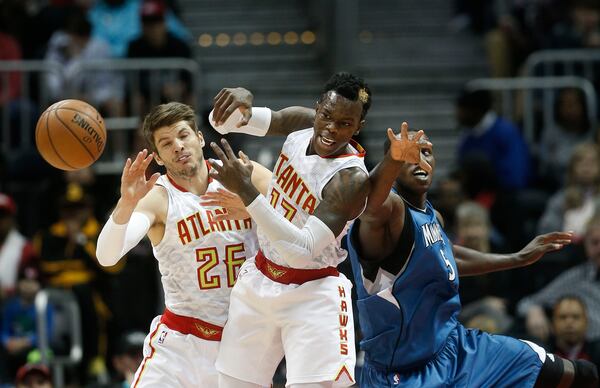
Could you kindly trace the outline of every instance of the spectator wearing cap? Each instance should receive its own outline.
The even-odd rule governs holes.
[[[16,388],[52,388],[53,386],[50,370],[45,365],[39,364],[25,364],[17,371],[15,382]]]
[[[136,371],[141,363],[143,358],[143,346],[146,335],[144,332],[138,331],[131,332],[125,333],[120,337],[116,352],[112,359],[113,365],[119,376],[118,376],[120,383],[124,388],[130,386],[133,381]]]
[[[2,310],[2,323],[0,331],[0,338],[6,354],[6,363],[9,375],[14,376],[19,366],[25,363],[28,354],[38,346],[37,327],[37,315],[34,303],[35,297],[41,288],[38,268],[33,265],[28,265],[20,269],[17,290],[17,294],[6,301]],[[47,311],[46,321],[48,333],[52,333],[53,311],[50,306]]]
[[[136,39],[130,42],[127,51],[127,58],[191,58],[191,48],[185,41],[168,31],[166,21],[167,8],[163,0],[147,0],[142,3],[139,16],[142,27],[142,34]],[[190,102],[190,90],[189,85],[193,82],[188,72],[171,70],[165,70],[151,73],[146,71],[140,73],[141,104],[140,111],[146,111],[150,106],[171,101]]]
[[[73,293],[80,309],[83,344],[83,357],[78,374],[79,383],[83,384],[87,381],[91,381],[106,372],[103,349],[106,349],[106,337],[105,328],[109,313],[102,295],[102,286],[108,273],[118,271],[120,267],[105,268],[98,266],[95,254],[97,237],[99,232],[99,224],[93,214],[93,199],[80,185],[72,183],[67,185],[66,192],[58,201],[59,217],[49,228],[39,231],[34,238],[34,246],[39,257],[41,272],[48,286],[69,290]]]
[[[128,43],[138,37],[142,31],[139,15],[143,0],[98,0],[90,10],[89,15],[93,28],[92,35],[108,42],[111,47],[111,52],[114,57],[126,57]],[[165,16],[165,20],[168,30],[181,39],[187,41],[191,41],[191,35],[186,29],[181,22],[171,10],[167,10]]]
[[[14,200],[6,194],[0,192],[0,301],[10,295],[14,290],[16,286],[18,272],[20,267],[35,261],[35,253],[32,245],[16,228],[15,218],[17,209]]]

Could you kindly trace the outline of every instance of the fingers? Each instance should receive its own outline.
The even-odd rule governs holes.
[[[243,163],[243,164],[248,165],[246,164],[251,164],[251,162],[248,156],[240,150],[238,153],[239,156]]]
[[[419,141],[424,134],[424,132],[423,130],[419,130],[415,135],[413,139],[414,142],[419,142]]]
[[[543,242],[546,243],[553,243],[562,244],[566,245],[571,243],[573,239],[573,232],[552,232],[541,236]]]
[[[146,188],[149,190],[155,185],[158,179],[161,175],[160,173],[154,173],[147,182],[146,184]]]
[[[395,134],[394,133],[392,128],[388,128],[387,130],[387,134],[388,138],[392,143],[397,140],[398,140]]]
[[[222,125],[228,116],[226,117],[224,114],[225,111],[233,101],[233,97],[228,90],[224,90],[224,91],[214,105],[213,115],[213,119],[217,125]]]
[[[408,139],[408,124],[407,122],[403,122],[401,126],[400,140],[401,139],[409,140]]]
[[[229,161],[233,161],[237,160],[237,158],[230,145],[226,139],[222,138],[221,141],[221,143]]]
[[[210,145],[213,150],[219,159],[224,163],[228,161],[229,161],[229,159],[226,155],[224,151],[214,142],[210,142],[212,143]],[[217,164],[216,163],[215,164],[213,159],[209,160],[209,161],[213,166]],[[220,165],[219,168],[221,167]]]

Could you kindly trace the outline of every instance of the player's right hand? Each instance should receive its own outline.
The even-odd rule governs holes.
[[[127,160],[124,167],[121,179],[121,200],[127,203],[134,205],[150,191],[160,176],[160,173],[155,173],[148,179],[146,179],[146,170],[153,158],[153,154],[149,154],[147,149],[139,152],[133,162],[130,157]]]
[[[236,125],[237,128],[247,125],[252,115],[253,94],[245,88],[237,87],[239,88],[224,88],[214,97],[213,102],[214,106],[212,118],[216,126],[221,126],[233,112],[238,108],[242,114],[242,117]]]
[[[408,129],[408,123],[403,122],[401,126],[401,131],[399,135],[394,134],[392,129],[388,128],[387,133],[390,143],[390,149],[389,151],[392,158],[397,161],[414,164],[419,164],[421,168],[430,174],[432,169],[428,162],[424,160],[421,153],[421,149],[425,147],[431,148],[432,144],[425,138],[423,138],[424,132],[420,130],[412,136],[409,136]]]

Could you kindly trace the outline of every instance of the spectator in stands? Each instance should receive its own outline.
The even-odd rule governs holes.
[[[489,164],[492,168],[500,190],[510,191],[522,189],[528,186],[531,172],[529,151],[520,131],[514,124],[496,114],[492,109],[492,97],[488,91],[480,90],[476,91],[463,91],[456,100],[456,109],[457,121],[463,131],[458,150],[459,164],[474,160]]]
[[[432,202],[443,217],[445,224],[445,230],[450,239],[454,239],[456,232],[456,212],[459,205],[465,201],[465,194],[458,173],[453,172],[447,176],[441,177],[435,190],[432,194]]]
[[[541,136],[539,155],[539,161],[540,175],[555,188],[560,184],[563,184],[572,150],[579,143],[593,140],[593,136],[587,110],[587,106],[583,92],[579,89],[573,88],[565,88],[560,91],[556,99],[554,107],[554,125],[543,129]]]
[[[546,44],[546,48],[596,48],[600,47],[600,5],[597,0],[574,0],[569,11],[570,18],[563,22],[556,24],[548,36]]]
[[[39,269],[33,265],[27,265],[20,270],[17,295],[7,300],[2,309],[2,324],[0,332],[0,338],[5,349],[7,357],[6,361],[8,372],[11,376],[14,376],[18,368],[26,362],[28,353],[38,347],[37,338],[37,314],[34,304],[34,300],[41,286],[39,279]],[[47,311],[47,329],[50,334],[52,328],[53,310],[49,308]]]
[[[127,50],[127,58],[191,58],[191,49],[185,41],[168,31],[166,23],[167,8],[163,0],[144,0],[140,9],[140,18],[142,26],[142,35],[130,43]],[[179,71],[164,70],[152,73],[147,71],[142,72],[140,86],[143,107],[139,110],[144,112],[146,106],[175,101],[190,103],[190,91],[189,86],[193,80],[188,73],[183,73]]]
[[[83,339],[83,359],[78,372],[80,383],[84,383],[88,378],[93,379],[106,373],[106,368],[103,351],[106,347],[106,335],[105,328],[109,313],[102,294],[106,273],[118,271],[120,267],[103,268],[98,265],[95,255],[97,237],[100,231],[99,224],[92,212],[93,204],[92,197],[83,191],[80,185],[69,184],[64,195],[59,200],[59,219],[47,229],[38,232],[34,240],[34,245],[40,258],[40,268],[47,285],[72,291],[80,308]]]
[[[586,337],[588,322],[586,307],[582,299],[576,296],[565,295],[557,300],[553,306],[552,317],[552,338],[547,350],[559,356],[570,360],[583,359],[593,362],[597,367],[600,366],[600,341],[587,341]]]
[[[8,75],[8,79],[4,79],[0,80],[0,108],[19,98],[21,91],[21,75],[17,72],[13,72]],[[22,60],[21,48],[17,40],[12,36],[0,30],[0,46],[3,50],[0,50],[0,61],[9,60]]]
[[[453,241],[457,244],[486,253],[493,252],[504,253],[509,251],[504,244],[501,237],[494,231],[490,221],[490,217],[488,209],[473,201],[467,201],[462,203],[457,207],[455,223],[456,223],[456,235]],[[492,273],[473,277],[465,277],[461,279],[460,292],[461,301],[465,306],[484,297],[489,297],[493,296],[501,298],[507,297],[510,290],[510,280],[508,276],[509,272],[505,271],[503,272]]]
[[[600,277],[600,214],[596,214],[587,225],[584,241],[585,252],[587,261],[572,268],[561,274],[545,287],[536,293],[524,298],[518,303],[517,310],[520,315],[526,318],[526,327],[528,334],[546,343],[550,333],[550,325],[543,308],[550,308],[561,297],[567,294],[580,297],[585,303],[588,308],[588,328],[586,338],[590,340],[600,340],[600,281],[597,281]]]
[[[120,384],[123,388],[130,387],[133,381],[135,373],[142,361],[143,357],[143,346],[146,335],[146,332],[136,331],[123,334],[120,338],[117,351],[112,360],[114,368],[117,371]]]
[[[587,222],[595,212],[600,193],[600,150],[595,143],[583,143],[575,147],[570,157],[565,187],[554,194],[547,203],[546,209],[539,221],[537,229],[539,233],[545,233],[552,230],[573,230],[575,239],[582,237]]]
[[[16,228],[15,222],[16,206],[12,198],[6,194],[0,193],[0,302],[11,294],[15,289],[17,282],[17,276],[20,268],[35,261],[35,253],[31,244]]]
[[[54,386],[51,378],[50,370],[46,366],[39,364],[27,364],[22,366],[17,373],[15,381],[16,388],[51,388]]]
[[[113,71],[95,69],[82,72],[80,66],[83,62],[111,58],[110,48],[106,42],[91,37],[91,25],[83,9],[74,8],[67,18],[67,22],[65,28],[55,32],[50,39],[45,59],[51,61],[58,62],[63,68],[64,75],[49,73],[46,78],[46,83],[53,99],[72,98],[76,97],[87,101],[98,108],[101,114],[105,116],[118,116],[122,114],[123,89],[124,85],[122,78],[119,74]]]
[[[129,42],[137,38],[141,32],[141,28],[139,15],[143,0],[98,0],[89,12],[91,22],[93,26],[93,36],[100,38],[106,41],[110,44],[112,53],[114,57],[123,57],[126,55]],[[191,36],[182,24],[172,11],[167,10],[165,18],[168,30],[181,39],[187,41],[191,40]]]

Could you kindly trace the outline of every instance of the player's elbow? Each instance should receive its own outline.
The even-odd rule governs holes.
[[[273,244],[275,249],[283,260],[292,268],[306,268],[310,266],[310,264],[314,262],[321,252],[313,249],[284,241],[278,241]]]
[[[110,267],[116,265],[120,259],[120,255],[115,255],[110,252],[109,252],[98,244],[97,248],[96,249],[96,257],[100,265],[104,267]]]

